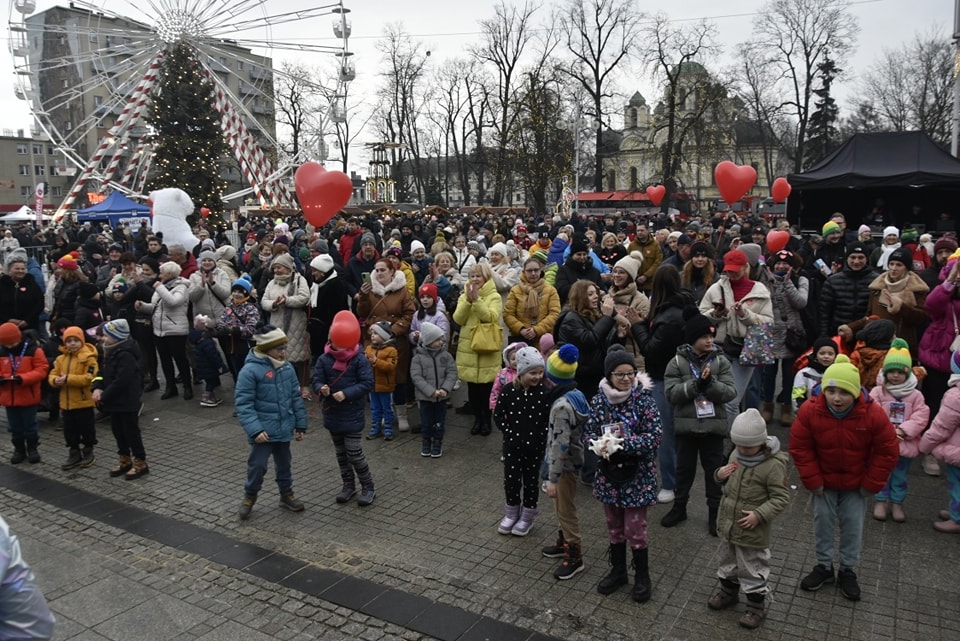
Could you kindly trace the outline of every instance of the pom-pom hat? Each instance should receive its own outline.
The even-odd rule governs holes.
[[[640,251],[632,251],[629,255],[625,256],[615,263],[614,268],[621,268],[629,274],[632,280],[636,279],[642,265],[643,255]]]
[[[821,386],[824,390],[831,387],[837,388],[847,392],[856,398],[859,397],[861,390],[859,370],[850,361],[846,355],[842,354],[837,356],[835,362],[825,370],[821,383]]]
[[[767,436],[766,423],[757,409],[750,408],[736,417],[731,427],[730,436],[731,441],[736,445],[744,447],[755,447],[764,445],[767,440]]]
[[[379,336],[385,341],[389,341],[395,338],[393,333],[391,324],[386,321],[380,321],[371,326],[371,331]]]
[[[76,258],[70,254],[66,254],[57,261],[57,266],[64,270],[73,271],[77,271],[79,268]]]
[[[574,344],[565,344],[550,354],[546,361],[546,373],[549,380],[558,385],[567,383],[574,379],[577,371],[579,359],[579,350]]]
[[[884,359],[882,368],[884,373],[891,371],[906,371],[911,369],[912,365],[912,360],[908,343],[901,338],[897,338],[892,341],[890,348]]]
[[[239,289],[248,295],[252,292],[252,283],[249,278],[241,277],[233,282],[231,286],[231,290]]]

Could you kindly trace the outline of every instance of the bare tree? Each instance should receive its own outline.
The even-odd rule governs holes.
[[[874,130],[889,131],[920,130],[928,134],[939,144],[948,148],[950,144],[954,77],[954,55],[953,48],[941,29],[935,29],[923,35],[917,34],[913,41],[896,50],[884,50],[881,58],[862,77],[857,94],[860,99],[854,104],[855,114],[871,113],[874,117]],[[856,130],[867,130],[868,119],[862,118]],[[848,128],[856,120],[850,118],[847,122]]]
[[[497,92],[497,117],[494,122],[495,146],[493,163],[494,181],[493,205],[498,206],[502,204],[510,169],[508,143],[510,131],[515,127],[519,112],[513,100],[518,67],[524,52],[534,35],[533,16],[539,6],[525,0],[523,7],[511,6],[502,1],[495,6],[495,17],[480,22],[483,43],[473,49],[473,55],[479,60],[493,67],[498,77]]]
[[[311,115],[316,103],[316,90],[317,86],[312,77],[312,72],[303,65],[284,61],[275,77],[276,107],[276,122],[289,133],[289,141],[281,144],[283,151],[296,161],[300,158],[306,140],[309,136]]]
[[[754,24],[755,46],[764,51],[782,79],[783,88],[790,96],[787,106],[796,122],[793,169],[797,174],[804,169],[809,118],[811,114],[818,66],[828,54],[836,60],[845,60],[854,48],[859,29],[856,19],[850,14],[848,0],[769,0]]]
[[[596,130],[596,148],[600,150],[605,110],[604,106],[605,100],[613,96],[610,87],[613,83],[613,76],[625,59],[634,52],[640,41],[639,28],[642,15],[636,8],[636,3],[630,0],[568,0],[558,20],[567,48],[573,56],[575,65],[565,70],[585,90],[590,100],[592,112],[587,114],[594,117],[599,124]],[[594,176],[594,191],[602,191],[603,167],[601,154],[597,152]]]

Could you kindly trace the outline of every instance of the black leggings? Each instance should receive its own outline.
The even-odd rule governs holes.
[[[186,335],[176,335],[172,336],[155,337],[160,364],[163,371],[167,390],[176,388],[174,366],[175,362],[185,388],[192,386],[191,370],[186,357]]]
[[[468,399],[474,410],[475,416],[484,419],[489,419],[492,414],[489,405],[489,399],[493,386],[493,381],[486,383],[467,383],[468,389]]]

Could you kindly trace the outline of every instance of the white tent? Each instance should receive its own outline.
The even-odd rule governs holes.
[[[0,222],[31,222],[36,220],[36,214],[35,210],[25,205],[18,210],[0,217]],[[44,213],[42,217],[44,221],[52,220],[52,216]]]

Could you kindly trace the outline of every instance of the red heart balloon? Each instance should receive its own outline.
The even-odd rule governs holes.
[[[315,162],[306,162],[296,170],[294,177],[295,187],[305,219],[316,227],[322,227],[348,203],[353,192],[353,185],[349,176],[339,171],[326,171],[323,166]]]
[[[778,177],[771,186],[771,195],[775,202],[778,203],[785,201],[789,196],[793,188],[785,177]]]
[[[647,197],[654,205],[659,206],[661,203],[666,193],[666,187],[662,185],[658,185],[654,186],[648,186],[645,191]]]
[[[766,246],[769,254],[775,253],[786,247],[790,239],[790,234],[784,230],[772,230],[767,233],[766,240]]]
[[[359,343],[361,331],[357,317],[350,310],[344,310],[337,313],[332,321],[329,333],[329,339],[336,347],[350,349]]]
[[[199,211],[201,216],[206,219],[210,214],[211,212],[209,208],[205,207],[201,207]]]
[[[715,181],[722,198],[731,205],[739,201],[755,184],[757,177],[757,171],[750,165],[737,165],[731,161],[722,161],[715,168]]]

